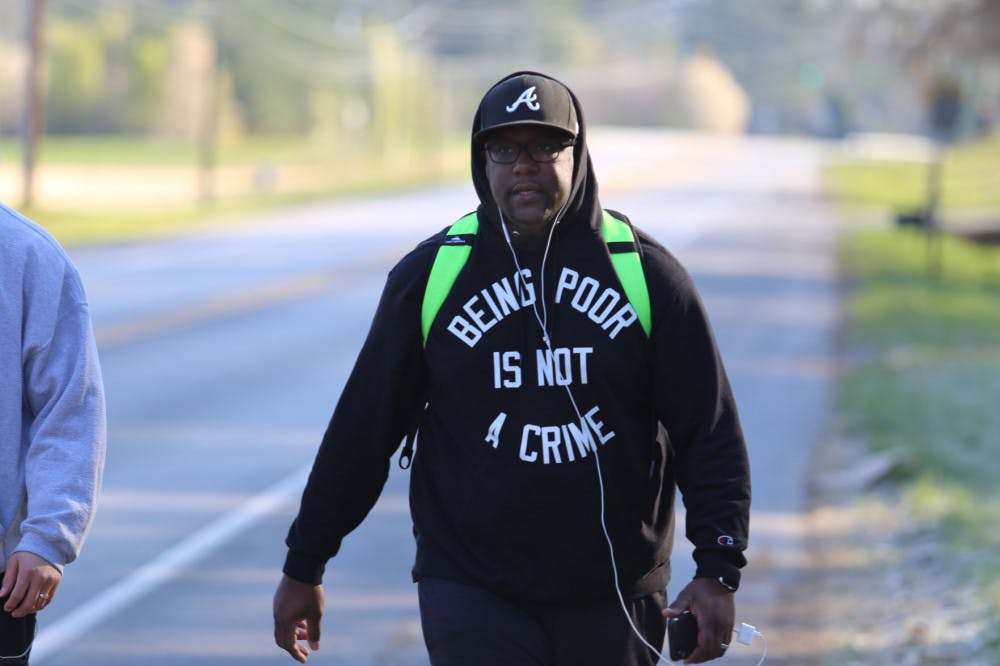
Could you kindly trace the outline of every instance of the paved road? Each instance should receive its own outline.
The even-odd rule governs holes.
[[[281,543],[322,430],[364,335],[388,266],[416,241],[473,207],[471,187],[463,186],[311,206],[274,214],[232,230],[203,233],[171,241],[84,249],[72,253],[87,283],[102,355],[109,401],[110,447],[102,508],[82,558],[70,567],[56,603],[43,615],[33,663],[60,666],[155,664],[208,666],[292,663],[270,641],[270,600],[283,556]],[[836,320],[831,219],[817,194],[816,171],[823,148],[812,144],[619,131],[595,136],[593,147],[605,205],[625,211],[655,234],[691,268],[712,316],[742,412],[755,478],[752,561],[739,602],[740,616],[767,633],[785,570],[801,564],[800,516],[806,507],[805,479],[811,451],[824,432],[830,401],[832,330]],[[327,577],[329,602],[322,650],[309,663],[361,666],[425,664],[409,567],[413,553],[406,499],[407,474],[395,470],[368,522],[350,538]],[[760,647],[734,649],[722,663],[757,663]],[[679,580],[691,576],[688,551],[681,545],[674,559]],[[783,647],[778,632],[767,664],[781,663]]]

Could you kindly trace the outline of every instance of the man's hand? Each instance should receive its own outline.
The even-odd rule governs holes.
[[[16,618],[22,618],[30,614],[39,612],[51,602],[61,581],[62,574],[60,570],[41,556],[25,551],[19,551],[14,553],[7,563],[0,594],[0,598],[8,597],[2,608]]]
[[[295,580],[287,576],[283,576],[274,595],[273,607],[275,643],[285,650],[297,661],[305,664],[311,649],[315,651],[320,649],[320,623],[324,606],[324,592],[321,585],[313,585]],[[308,642],[309,648],[299,644],[300,639]]]
[[[734,594],[717,581],[710,578],[696,578],[684,588],[671,605],[663,611],[664,617],[670,618],[678,616],[686,610],[690,611],[698,622],[698,646],[684,662],[686,664],[702,663],[723,656],[732,638],[735,615]]]

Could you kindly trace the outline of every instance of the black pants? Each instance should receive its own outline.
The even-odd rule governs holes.
[[[28,666],[28,653],[35,634],[36,614],[31,614],[22,618],[15,618],[1,608],[8,598],[0,598],[0,666]],[[3,573],[0,573],[0,585],[2,585]]]
[[[480,588],[440,579],[427,578],[419,582],[418,590],[423,631],[432,666],[610,666],[653,666],[660,660],[633,632],[619,603],[593,606],[532,606],[516,605]],[[652,646],[662,649],[666,623],[660,612],[664,606],[665,594],[661,593],[626,603],[633,623]]]

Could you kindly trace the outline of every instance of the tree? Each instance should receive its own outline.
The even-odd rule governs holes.
[[[114,124],[102,114],[102,102],[107,95],[107,88],[105,42],[94,25],[83,24],[54,16],[49,34],[48,52],[49,56],[48,77],[48,106],[47,125],[50,132],[58,134],[73,133],[90,133],[101,130],[101,123]]]
[[[23,127],[23,180],[22,203],[26,208],[33,204],[36,154],[40,139],[44,132],[45,110],[45,94],[43,82],[45,45],[45,23],[46,7],[45,0],[31,0],[27,16],[27,32],[29,44],[28,68],[25,83],[25,103]]]

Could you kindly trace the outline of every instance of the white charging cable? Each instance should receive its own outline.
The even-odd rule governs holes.
[[[767,642],[765,636],[753,626],[743,622],[738,629],[733,631],[737,635],[737,639],[741,644],[751,646],[755,637],[759,637],[763,643],[763,652],[761,657],[757,664],[759,666],[763,665],[767,655]]]

